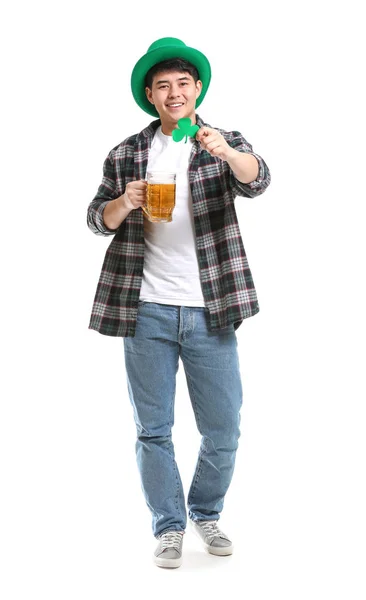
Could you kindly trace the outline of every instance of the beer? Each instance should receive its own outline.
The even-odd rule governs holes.
[[[151,172],[147,174],[147,199],[146,204],[142,207],[148,219],[152,222],[171,222],[173,210],[175,206],[176,186],[176,175],[172,173]]]

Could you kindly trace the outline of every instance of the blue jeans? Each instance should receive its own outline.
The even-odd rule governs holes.
[[[242,391],[236,335],[233,325],[214,332],[209,330],[209,314],[206,308],[169,305],[140,301],[138,311],[135,337],[124,337],[124,352],[128,390],[137,430],[136,455],[144,496],[152,515],[153,534],[157,537],[166,530],[185,531],[187,518],[182,482],[175,459],[171,428],[174,423],[174,405],[179,356],[183,363],[190,397],[198,429],[202,436],[197,464],[187,499],[189,517],[194,520],[218,520],[223,507],[225,495],[232,479],[240,430],[240,410],[242,403]]]

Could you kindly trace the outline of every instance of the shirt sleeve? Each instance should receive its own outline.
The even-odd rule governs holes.
[[[268,166],[260,155],[254,152],[250,143],[246,141],[240,132],[234,131],[232,134],[232,139],[228,141],[231,147],[240,152],[250,153],[257,159],[259,168],[257,178],[253,181],[249,183],[243,183],[238,180],[230,168],[230,180],[231,186],[236,195],[247,197],[256,197],[263,193],[269,185],[271,181],[271,175]]]
[[[89,205],[87,212],[87,224],[90,230],[97,235],[107,236],[110,235],[114,235],[117,231],[117,229],[109,229],[105,224],[103,218],[103,213],[106,206],[110,201],[118,197],[118,193],[116,187],[116,175],[114,163],[114,149],[108,155],[104,162],[103,169],[103,178],[96,195]]]

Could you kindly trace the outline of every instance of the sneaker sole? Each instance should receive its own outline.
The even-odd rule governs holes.
[[[182,562],[182,557],[175,559],[170,559],[164,558],[154,557],[154,561],[157,566],[167,568],[177,568],[181,566]]]
[[[226,547],[223,548],[210,546],[204,543],[205,546],[208,552],[211,554],[219,556],[227,556],[232,554],[233,552],[233,545]]]
[[[191,528],[201,543],[209,553],[218,556],[227,556],[232,554],[234,549],[233,543],[229,546],[225,547],[215,547],[210,545],[203,541],[203,540],[199,534],[196,530],[193,523],[191,522],[190,521]]]

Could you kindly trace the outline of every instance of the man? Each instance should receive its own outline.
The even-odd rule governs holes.
[[[154,42],[132,70],[131,85],[134,99],[145,112],[158,118],[141,132],[128,138],[111,150],[105,161],[103,181],[88,209],[88,225],[96,235],[114,235],[105,257],[94,301],[89,327],[106,335],[123,337],[127,384],[137,430],[136,453],[144,496],[152,515],[153,534],[160,541],[154,555],[155,564],[162,567],[179,567],[182,562],[182,547],[187,521],[184,493],[174,454],[171,430],[173,425],[176,375],[181,358],[198,429],[202,436],[197,465],[187,499],[189,522],[209,553],[228,556],[233,550],[232,542],[217,526],[232,477],[238,445],[242,389],[235,332],[243,320],[259,312],[257,296],[242,241],[234,205],[235,196],[255,197],[264,192],[270,182],[270,173],[266,164],[238,131],[229,132],[206,125],[195,111],[205,97],[211,78],[210,64],[204,55],[175,38],[163,38]],[[146,200],[146,173],[148,169],[176,172],[176,203],[171,223],[152,223],[141,210]],[[175,143],[172,134],[179,119],[188,117],[200,127],[196,136],[185,142]]]

